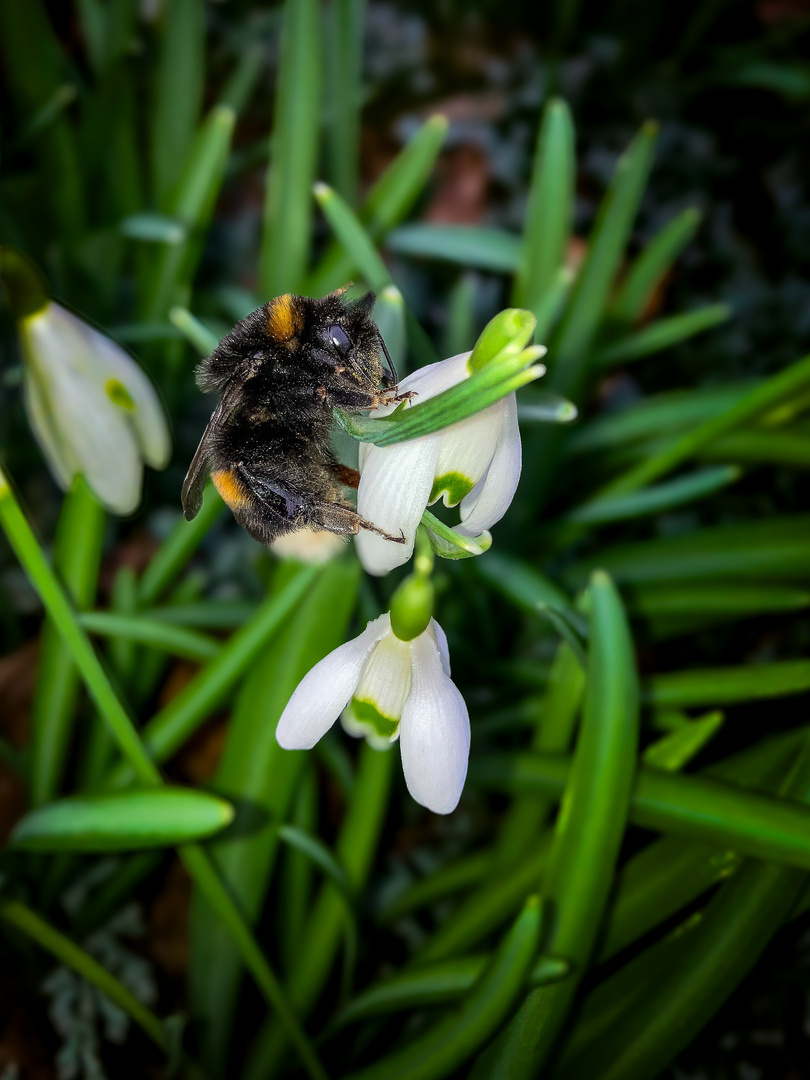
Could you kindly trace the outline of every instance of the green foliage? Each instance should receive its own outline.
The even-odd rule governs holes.
[[[120,1007],[185,1075],[272,1080],[298,1068],[314,1078],[583,1077],[654,1080],[707,1023],[801,906],[810,857],[806,729],[810,519],[795,496],[794,471],[810,467],[810,358],[767,366],[751,356],[732,374],[724,350],[739,312],[714,296],[672,306],[668,286],[701,221],[691,206],[639,225],[654,168],[657,126],[646,122],[617,162],[591,226],[581,230],[574,116],[561,97],[549,97],[538,116],[535,157],[522,178],[523,225],[430,223],[414,212],[429,191],[449,121],[425,117],[362,198],[359,188],[364,4],[358,0],[288,0],[278,12],[279,68],[270,84],[263,42],[221,41],[203,0],[167,0],[148,24],[133,1],[76,0],[70,42],[40,0],[0,5],[0,41],[9,118],[3,125],[0,242],[17,245],[38,264],[56,296],[139,350],[170,407],[180,445],[167,480],[150,480],[146,514],[134,523],[109,520],[79,479],[53,514],[40,509],[31,441],[2,434],[0,620],[10,645],[40,637],[29,745],[0,744],[0,761],[27,781],[27,805],[0,857],[2,942],[31,995],[49,955]],[[405,638],[418,634],[435,605],[473,721],[469,787],[455,818],[439,824],[404,800],[394,749],[384,754],[331,732],[311,754],[281,750],[274,728],[295,687],[313,665],[389,607],[401,578],[368,583],[349,549],[324,568],[283,561],[235,538],[213,487],[192,523],[179,518],[178,489],[200,419],[191,372],[233,319],[281,291],[323,294],[350,281],[380,291],[375,312],[397,366],[438,359],[421,317],[439,320],[450,352],[472,352],[467,380],[383,418],[335,417],[354,440],[389,446],[428,435],[518,390],[525,470],[514,506],[489,535],[459,537],[440,508],[422,518],[441,563],[397,623]],[[91,950],[92,933],[166,871],[161,850],[175,849],[192,880],[185,1042]],[[220,196],[248,191],[245,175],[270,157],[253,265],[233,269],[224,253],[238,232]],[[806,97],[801,69],[748,61],[730,66],[726,82]],[[717,363],[700,386],[669,359],[700,341],[717,341]],[[206,772],[189,769],[193,749],[224,725],[224,748]],[[493,316],[483,276],[516,306]],[[558,41],[578,16],[570,3],[550,20]],[[544,345],[548,387],[532,387]],[[87,866],[106,876],[81,896]]]

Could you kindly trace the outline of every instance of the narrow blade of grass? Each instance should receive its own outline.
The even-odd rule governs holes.
[[[372,242],[379,242],[391,228],[404,218],[425,187],[442,147],[449,124],[444,116],[437,115],[430,118],[412,137],[372,187],[359,212],[360,220]],[[306,295],[320,296],[350,281],[358,269],[349,255],[336,240],[329,247],[319,263],[308,278],[304,291]]]
[[[259,264],[260,292],[268,299],[287,292],[298,293],[303,281],[309,254],[312,213],[311,192],[315,176],[320,120],[322,51],[320,12],[317,0],[287,0],[284,8],[280,62],[271,139],[271,159],[267,182],[263,233]]]
[[[74,718],[79,689],[79,673],[56,625],[49,618],[44,625],[32,710],[34,729],[31,750],[30,798],[34,807],[49,802],[59,791],[71,745]],[[74,603],[80,609],[92,606],[95,600],[106,517],[105,511],[93,497],[82,478],[78,477],[65,497],[57,529],[54,548],[54,568]]]
[[[731,309],[723,303],[704,307],[695,311],[662,318],[626,337],[622,338],[599,350],[594,356],[593,364],[601,368],[609,368],[638,360],[665,350],[719,325],[731,317]]]
[[[150,111],[152,180],[155,202],[162,207],[168,207],[171,192],[178,180],[179,172],[191,146],[202,102],[205,60],[205,7],[202,0],[173,0],[164,7],[153,103]]]
[[[575,169],[574,130],[567,104],[559,99],[552,99],[545,108],[539,131],[529,190],[529,195],[519,263],[513,287],[512,302],[516,307],[527,307],[536,313],[554,285],[560,270],[565,265],[573,212]]]
[[[639,696],[632,640],[619,596],[608,576],[598,571],[592,576],[588,593],[590,631],[583,719],[553,841],[543,892],[553,914],[551,927],[542,944],[544,952],[566,958],[573,968],[562,981],[532,990],[503,1035],[479,1058],[471,1077],[535,1077],[548,1059],[571,1008],[576,990],[589,962],[606,907],[630,801],[636,765],[639,719]]]
[[[631,325],[640,319],[657,289],[675,261],[693,237],[700,223],[700,213],[695,209],[687,208],[665,225],[645,247],[632,264],[608,310],[608,315],[610,323]]]
[[[296,685],[313,665],[344,640],[359,585],[359,565],[355,562],[338,561],[327,566],[305,592],[299,588],[296,606],[287,608],[285,634],[265,648],[240,692],[232,716],[223,758],[213,780],[213,788],[240,807],[237,824],[254,822],[254,829],[237,830],[211,845],[212,853],[227,885],[251,924],[259,917],[275,862],[279,843],[278,824],[286,819],[305,763],[305,755],[286,752],[276,743],[275,726]],[[195,1013],[203,1019],[203,1054],[215,1072],[224,1069],[244,963],[224,925],[212,923],[210,907],[204,894],[194,891],[191,913],[191,990]]]

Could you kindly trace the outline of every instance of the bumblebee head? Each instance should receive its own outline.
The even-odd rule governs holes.
[[[346,363],[346,367],[360,383],[370,381],[377,383],[382,379],[393,384],[397,383],[397,375],[389,353],[378,328],[371,316],[375,300],[375,293],[369,292],[355,302],[344,299],[345,287],[325,297],[318,321],[318,333],[323,344],[338,354]]]

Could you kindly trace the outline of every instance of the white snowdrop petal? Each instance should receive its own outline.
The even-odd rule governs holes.
[[[463,501],[485,474],[494,454],[503,420],[503,409],[500,401],[483,411],[440,431],[440,446],[436,465],[433,491],[437,496],[442,491],[445,505],[453,506]]]
[[[438,650],[429,633],[423,633],[411,643],[412,669],[412,688],[401,719],[400,740],[403,770],[409,792],[416,801],[436,813],[448,814],[457,807],[466,777],[470,742],[470,727],[466,704],[452,681],[445,675]]]
[[[275,738],[284,749],[311,749],[329,729],[349,702],[360,679],[365,662],[379,640],[390,632],[390,616],[386,613],[370,623],[360,635],[337,648],[312,668],[297,686],[279,719]]]
[[[428,630],[437,646],[445,674],[449,677],[451,676],[450,657],[446,634],[438,622],[432,617],[428,629]]]
[[[139,407],[132,388],[140,395],[147,380],[125,353],[97,331],[52,301],[44,309],[19,324],[29,372],[38,392],[30,395],[30,409],[50,418],[51,437],[40,436],[44,448],[56,454],[61,450],[65,460],[54,466],[61,483],[67,473],[82,472],[91,490],[108,509],[119,514],[131,513],[141,500],[142,464],[134,420]],[[126,410],[115,403],[115,395],[130,402]],[[136,374],[131,387],[126,383],[133,370]],[[167,446],[160,445],[160,452],[168,456]],[[150,387],[157,409],[159,404]]]
[[[361,677],[353,696],[358,700],[373,705],[382,716],[395,721],[399,721],[411,684],[411,664],[409,643],[401,640],[391,633],[381,639],[369,657],[363,669]]]
[[[365,570],[372,574],[381,575],[408,561],[413,551],[416,530],[428,500],[432,485],[438,445],[437,436],[428,436],[386,448],[372,447],[366,458],[358,489],[357,509],[360,516],[393,536],[405,535],[406,543],[400,544],[361,528],[356,537],[358,555]]]
[[[53,416],[47,405],[47,399],[30,367],[26,365],[23,370],[23,399],[30,426],[58,484],[65,491],[70,488],[72,481],[79,469],[77,460],[69,443],[63,441]]]
[[[463,501],[460,508],[461,524],[455,527],[455,531],[468,536],[475,536],[487,530],[504,516],[514,496],[520,477],[522,461],[521,444],[518,424],[516,399],[514,393],[503,399],[502,422],[492,461],[488,470],[477,486]]]
[[[171,454],[171,439],[164,411],[154,386],[137,363],[119,346],[92,328],[87,326],[94,353],[100,365],[104,364],[104,385],[106,389],[110,378],[117,379],[131,399],[134,406],[128,414],[129,422],[133,425],[143,458],[152,468],[161,469],[167,465]]]
[[[398,385],[400,391],[414,390],[418,396],[411,400],[412,405],[431,398],[469,377],[466,363],[471,353],[465,352],[416,370],[404,378]]]

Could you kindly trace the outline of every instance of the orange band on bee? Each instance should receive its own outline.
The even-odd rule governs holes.
[[[289,294],[285,294],[270,301],[267,306],[267,331],[269,336],[279,344],[284,345],[290,343],[303,328],[303,313],[298,302],[299,298]]]
[[[230,468],[212,472],[211,477],[213,483],[223,500],[232,510],[247,508],[251,503],[251,498],[249,494]]]

